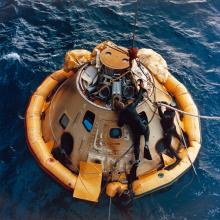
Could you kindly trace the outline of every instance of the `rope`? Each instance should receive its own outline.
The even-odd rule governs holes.
[[[177,116],[177,112],[175,112],[177,120],[177,123],[180,130],[183,142],[183,144],[186,150],[187,154],[187,156],[190,162],[192,167],[193,167],[193,170],[196,176],[197,176],[197,173],[194,165],[190,157],[186,143],[185,138],[182,131],[179,121],[179,118]]]
[[[109,202],[108,216],[108,220],[112,219],[111,218],[111,209],[112,201],[111,196]]]
[[[156,87],[154,88],[161,92],[170,97],[172,97],[170,94],[157,87],[156,86],[153,82],[152,83],[150,79],[149,82],[154,86],[152,87]],[[133,72],[133,74],[139,77],[139,75]],[[142,79],[143,81],[148,82],[148,80],[144,79]]]
[[[200,180],[198,174],[197,176],[197,172],[193,163],[192,162],[188,152],[188,150],[184,136],[180,125],[179,123],[179,119],[177,116],[177,122],[181,132],[182,137],[184,144],[184,146],[186,150],[188,158],[189,159],[191,164],[193,168],[193,170],[195,174],[199,184],[202,189],[203,189],[203,187]]]
[[[154,88],[161,92],[170,97],[171,98],[173,97],[168,93],[159,88],[154,85],[156,87]]]
[[[128,153],[133,146],[133,143],[120,157],[116,160],[113,166],[115,168],[118,162]],[[112,170],[114,170],[113,168]]]
[[[191,179],[191,180],[183,186],[180,190],[180,191],[177,192],[175,196],[177,198],[187,187],[191,185],[193,181],[195,176],[194,173],[194,171]]]
[[[132,46],[134,49],[135,37],[135,33],[137,25],[137,21],[138,7],[138,0],[136,0],[136,6],[135,15],[134,26],[132,36]]]
[[[166,92],[162,90],[157,87],[156,88],[154,77],[150,69],[146,66],[139,60],[136,59],[137,64],[139,61],[139,65],[140,64],[146,68],[152,76],[152,77],[154,81],[154,83],[153,83],[150,81],[151,84],[158,90],[168,96],[172,98],[172,96],[168,93],[166,93]],[[143,71],[142,72],[143,74]]]
[[[163,103],[157,103],[159,102],[153,104],[159,106],[164,106],[180,113],[195,117],[197,117],[203,119],[216,120],[220,120],[220,116],[211,116],[199,115],[199,114],[197,115],[186,112],[171,106]]]
[[[159,105],[164,106],[168,108],[172,109],[180,113],[195,117],[197,117],[203,119],[216,120],[220,120],[220,116],[213,116],[199,115],[199,114],[197,115],[186,112],[171,106],[163,103],[158,103],[155,105]],[[150,81],[153,85],[155,88],[159,90],[165,94],[170,96],[171,98],[171,95],[167,93],[166,93],[160,89],[155,86],[155,82],[154,84]],[[142,64],[144,66],[143,63],[142,63],[139,60],[139,65],[138,65],[141,70],[144,75],[145,75],[145,74],[141,68],[140,68],[140,64]],[[151,72],[146,66],[145,69],[146,67],[148,71]],[[137,58],[136,61],[138,64]],[[150,100],[149,100],[149,101],[153,102]],[[155,104],[154,102],[153,104]]]
[[[150,82],[153,86],[154,101],[152,102],[148,96],[147,97],[148,100],[152,103],[154,103],[156,100],[156,96],[155,87],[156,89],[154,77],[152,77],[153,81],[152,83],[151,80],[149,80]],[[143,74],[148,78],[147,75],[146,75],[141,67],[141,65],[143,65],[139,60],[135,59],[136,62],[138,66],[142,73]],[[149,125],[155,116],[157,109],[156,107],[151,118],[148,123],[148,125]],[[145,101],[147,104],[146,100]]]
[[[186,150],[188,158],[193,168],[193,170],[196,176],[197,176],[197,173],[194,165],[189,155],[188,149],[186,143],[182,130],[180,126],[178,116],[177,118],[177,122],[180,129],[182,138],[183,140],[183,144]],[[197,116],[198,115],[194,115],[183,111],[170,106],[162,103],[153,103],[149,98],[149,97],[146,98],[153,104],[166,106],[167,108],[171,108],[171,109],[175,110],[175,114],[177,112],[185,113],[183,114],[188,114],[193,116]],[[153,84],[154,88],[154,101],[156,100],[156,96],[155,89],[156,88],[154,79],[153,77],[153,82],[149,81]],[[201,116],[199,117],[201,118],[212,119],[216,118],[214,119],[218,118],[219,121],[220,117]],[[141,66],[141,64],[144,65],[140,62],[139,62],[136,60],[137,63],[139,68],[145,76],[146,76],[146,75],[142,69]],[[155,114],[156,110],[154,113]]]
[[[147,101],[148,100],[152,103],[153,103],[149,98],[148,96],[146,101],[146,99],[144,99],[144,102],[148,104],[149,107],[153,113],[153,114],[150,120],[149,120],[147,125],[149,125],[153,119],[156,113],[157,109],[157,108],[154,107],[154,106],[153,104],[154,109],[153,111],[151,108],[151,107]],[[137,77],[138,75],[136,73],[132,72],[132,75],[134,73]],[[142,80],[146,82],[148,81],[144,79],[143,79]]]

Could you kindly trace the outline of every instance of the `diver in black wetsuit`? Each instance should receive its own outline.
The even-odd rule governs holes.
[[[138,104],[143,98],[143,92],[144,94],[145,90],[143,87],[143,83],[141,80],[140,87],[140,88],[137,99],[132,103],[125,107],[123,103],[118,100],[115,100],[115,110],[119,112],[118,123],[119,128],[125,124],[127,124],[131,130],[133,135],[133,143],[135,159],[135,162],[131,169],[130,174],[130,176],[128,180],[130,183],[136,178],[136,172],[138,165],[140,161],[139,159],[140,149],[140,141],[141,135],[144,135],[145,141],[144,157],[149,160],[153,160],[152,159],[147,143],[149,140],[149,133],[150,135],[149,127],[145,125],[144,124],[136,110],[136,108]]]
[[[164,112],[162,112],[161,106],[158,106],[158,112],[161,118],[160,122],[163,129],[163,142],[165,146],[165,148],[169,150],[173,156],[174,155],[176,157],[176,161],[175,164],[179,163],[180,159],[178,155],[171,145],[172,139],[172,137],[175,137],[179,139],[182,144],[182,139],[177,132],[175,124],[174,125],[175,111],[172,109],[166,108]],[[160,102],[166,104],[168,104],[165,102]]]
[[[61,142],[60,146],[54,148],[51,152],[55,159],[59,161],[62,164],[69,169],[73,171],[72,163],[70,159],[70,155],[73,149],[73,138],[71,134],[67,132],[64,132],[61,136]]]

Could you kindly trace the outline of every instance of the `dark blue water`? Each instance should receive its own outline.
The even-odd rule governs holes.
[[[0,93],[1,97],[0,112],[0,219],[37,219],[94,219],[99,220],[107,218],[109,199],[104,195],[100,198],[100,203],[94,204],[72,199],[71,193],[65,190],[40,169],[27,148],[25,138],[23,117],[30,96],[44,78],[53,71],[62,67],[64,54],[68,50],[75,48],[83,48],[91,50],[97,43],[109,39],[123,46],[130,47],[135,1],[91,0],[83,1],[63,0],[0,0]],[[151,48],[162,54],[167,61],[171,72],[189,88],[202,114],[209,115],[220,115],[220,0],[139,0],[138,27],[136,33],[136,46]],[[145,197],[135,201],[134,206],[129,210],[121,210],[113,205],[110,219],[220,219],[220,139],[220,122],[202,120],[202,126],[203,146],[195,166],[198,174],[197,179],[191,170],[168,190]]]

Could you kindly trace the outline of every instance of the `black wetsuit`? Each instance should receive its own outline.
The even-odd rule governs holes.
[[[143,94],[145,90],[141,88],[139,92],[138,97],[134,102],[130,104],[125,108],[121,111],[120,110],[118,121],[118,126],[124,126],[122,125],[127,124],[131,130],[133,134],[134,150],[135,160],[139,160],[140,148],[140,139],[141,135],[144,135],[145,139],[145,141],[146,143],[149,139],[149,133],[150,135],[149,127],[145,125],[144,124],[136,110],[136,108],[138,104],[143,98]]]
[[[69,157],[73,149],[73,138],[71,134],[67,132],[64,132],[61,137],[61,145],[59,147],[55,147],[51,152],[55,159],[57,160],[66,167],[69,168],[69,167],[72,163]]]
[[[51,152],[55,159],[57,160],[62,164],[67,167],[69,167],[67,166],[71,164],[71,163],[69,159],[67,154],[66,153],[61,147],[56,147],[51,151],[53,152]]]
[[[163,113],[160,106],[158,109],[159,114],[161,118],[160,122],[163,129],[163,141],[166,148],[167,149],[179,160],[179,156],[178,155],[175,151],[171,146],[172,137],[174,137],[178,138],[181,142],[182,140],[176,130],[176,127],[174,123],[175,113],[175,111],[171,109],[168,109]]]

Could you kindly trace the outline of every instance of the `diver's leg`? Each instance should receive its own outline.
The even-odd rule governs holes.
[[[164,169],[169,170],[173,169],[180,161],[180,159],[178,155],[174,149],[173,149],[171,145],[172,138],[172,134],[173,133],[169,132],[165,134],[164,137],[164,144],[167,149],[171,152],[172,156],[175,156],[176,160],[176,162],[164,168]]]
[[[136,173],[138,167],[138,163],[134,163],[131,168],[130,170],[130,174],[129,174],[127,179],[128,181],[128,186],[130,186],[129,189],[131,187],[131,183],[137,178]]]
[[[140,147],[140,135],[135,134],[134,137],[134,151],[135,161],[139,161]]]
[[[151,156],[149,148],[147,143],[149,140],[150,130],[149,132],[149,127],[147,126],[143,134],[144,136],[145,141],[144,152],[144,158],[150,160],[152,160],[152,156]]]
[[[173,132],[173,136],[177,138],[180,142],[183,146],[184,145],[186,144],[186,146],[189,146],[189,139],[187,133],[182,130],[182,128],[179,129],[181,129],[181,133],[182,135],[181,136],[178,134],[176,128]]]
[[[140,147],[140,135],[136,134],[134,134],[133,141],[134,141],[133,144],[134,150],[135,162],[132,166],[130,170],[130,174],[128,176],[128,186],[131,186],[131,184],[136,178],[136,173],[140,160],[139,161]]]
[[[171,145],[169,148],[173,155],[176,157],[177,161],[181,160],[180,159],[180,158],[176,152],[172,147]]]
[[[164,143],[166,148],[170,151],[173,156],[175,156],[178,161],[180,160],[179,156],[178,155],[174,149],[173,149],[171,145],[172,139],[172,133],[171,132],[167,132],[166,134],[165,132],[164,139]]]
[[[178,139],[183,145],[184,143],[183,139],[177,132],[176,127],[175,126],[172,132],[174,137]]]
[[[157,169],[158,170],[162,170],[160,169],[164,168],[165,164],[162,156],[162,153],[160,153],[159,156],[160,156],[160,160],[161,160]]]
[[[145,129],[143,135],[144,133],[145,143],[149,141],[149,139],[150,131],[148,125]]]
[[[172,135],[168,132],[164,132],[164,136],[163,141],[166,149],[170,149],[171,142],[172,140]]]

